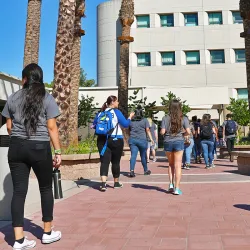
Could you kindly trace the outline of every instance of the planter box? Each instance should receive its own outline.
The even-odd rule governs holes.
[[[250,152],[248,151],[236,151],[232,153],[234,154],[232,155],[237,156],[237,160],[238,170],[240,174],[246,175],[250,175]]]
[[[244,152],[242,151],[247,152],[245,151],[249,152],[248,151],[250,152],[250,145],[236,145],[235,144],[234,151],[238,151],[239,152],[241,151]],[[229,158],[229,155],[226,147],[221,147],[219,151],[220,151],[220,155],[219,157],[220,159],[224,159]]]

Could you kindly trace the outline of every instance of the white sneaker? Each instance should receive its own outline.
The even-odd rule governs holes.
[[[60,240],[62,236],[61,232],[59,231],[53,231],[52,229],[51,234],[52,235],[44,234],[43,233],[42,242],[44,244],[49,244]]]
[[[24,250],[34,248],[36,245],[36,241],[32,240],[28,240],[27,237],[25,237],[24,242],[21,244],[15,241],[15,243],[13,247],[13,250]]]

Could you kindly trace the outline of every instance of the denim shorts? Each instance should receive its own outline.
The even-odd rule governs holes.
[[[172,152],[183,151],[184,149],[184,141],[182,140],[178,140],[176,141],[172,141],[164,142],[164,150],[167,152]]]

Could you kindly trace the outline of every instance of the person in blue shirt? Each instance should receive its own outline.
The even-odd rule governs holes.
[[[112,172],[114,180],[114,188],[119,188],[123,187],[123,184],[119,182],[120,172],[120,162],[123,151],[124,143],[123,139],[123,135],[121,127],[128,128],[133,117],[134,113],[130,114],[127,120],[118,108],[119,104],[117,97],[112,95],[107,98],[107,101],[103,105],[101,111],[106,111],[110,110],[112,117],[112,121],[114,129],[111,135],[108,139],[107,147],[103,156],[102,157],[101,152],[106,142],[107,138],[106,136],[98,136],[97,141],[97,145],[100,155],[100,159],[101,163],[100,170],[101,182],[100,190],[104,192],[107,190],[106,183],[109,170],[110,161],[112,164]],[[93,125],[93,129],[96,126],[99,113],[95,118]]]

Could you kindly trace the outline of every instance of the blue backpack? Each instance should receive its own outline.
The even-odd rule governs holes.
[[[97,116],[97,122],[95,128],[95,134],[99,136],[106,136],[106,141],[104,146],[100,154],[102,156],[103,156],[105,152],[107,147],[109,135],[110,137],[114,130],[114,129],[118,130],[118,124],[114,127],[112,122],[113,116],[111,112],[110,112],[112,109],[109,110],[100,112]],[[117,131],[116,132],[117,134]]]
[[[228,135],[232,135],[236,134],[237,130],[237,126],[235,121],[231,120],[228,120],[225,127],[225,134]]]

